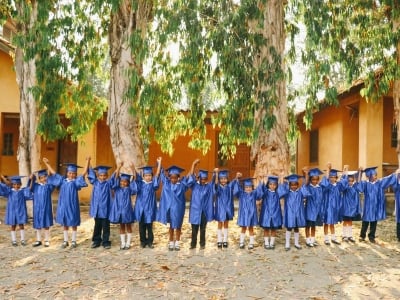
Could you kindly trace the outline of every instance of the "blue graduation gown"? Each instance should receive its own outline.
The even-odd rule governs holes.
[[[160,185],[160,181],[159,176],[153,176],[152,181],[148,182],[143,181],[141,176],[137,175],[136,181],[138,190],[134,210],[135,221],[141,222],[143,216],[144,223],[149,224],[156,220],[157,208],[156,192]]]
[[[239,203],[238,216],[237,224],[242,227],[245,227],[258,225],[257,206],[256,201],[262,197],[257,189],[247,193],[243,190],[239,184],[235,184],[233,194],[239,199]]]
[[[348,184],[347,176],[342,176],[342,178],[334,184],[331,184],[326,176],[324,176],[320,184],[323,188],[324,192],[323,213],[324,211],[323,220],[324,224],[336,224],[342,221],[341,209],[342,205],[341,201],[342,199],[341,193],[345,188]]]
[[[386,217],[386,201],[384,193],[384,189],[396,183],[396,174],[392,174],[382,178],[374,182],[364,181],[360,181],[357,187],[357,191],[364,193],[364,203],[362,221],[370,222],[384,220]]]
[[[396,223],[400,223],[400,179],[399,176],[393,185],[393,187],[395,195],[395,207]]]
[[[183,220],[185,211],[185,193],[188,188],[188,177],[183,177],[178,183],[174,184],[171,183],[169,178],[161,171],[160,175],[163,186],[161,195],[159,208],[156,220],[161,223],[165,224],[170,223],[170,227],[173,229],[177,229],[182,227]]]
[[[223,186],[219,184],[215,185],[215,194],[214,219],[217,221],[221,222],[229,220],[233,220],[234,214],[234,204],[233,193],[234,185],[239,183],[235,180],[228,183],[227,185]]]
[[[198,225],[201,223],[201,219],[202,213],[204,213],[207,221],[208,222],[213,220],[213,211],[214,183],[215,177],[213,176],[212,181],[203,185],[196,181],[194,174],[189,178],[188,184],[192,191],[189,212],[189,223]]]
[[[8,198],[7,203],[5,217],[5,225],[13,225],[26,224],[28,220],[26,202],[29,199],[33,199],[29,188],[23,188],[16,190],[10,187],[3,183],[0,183],[0,195]]]
[[[109,179],[102,181],[98,181],[96,174],[92,168],[89,168],[88,174],[88,178],[89,182],[93,185],[93,189],[92,189],[90,206],[89,215],[94,218],[99,218],[108,219],[109,217],[111,206],[111,200],[112,196],[111,191],[114,184],[115,178],[115,173]]]
[[[137,183],[133,180],[131,181],[128,187],[123,187],[125,188],[120,187],[120,178],[116,179],[112,188],[114,191],[114,198],[111,205],[111,209],[109,219],[111,223],[117,223],[128,224],[134,222],[134,215],[132,202],[131,197],[137,193]]]
[[[284,199],[284,226],[287,228],[301,227],[305,227],[306,224],[304,199],[310,195],[307,188],[303,185],[298,189],[294,191],[290,190],[287,182],[278,186],[278,192]]]
[[[323,219],[323,189],[320,185],[316,185],[308,184],[306,186],[310,195],[311,196],[306,197],[305,214],[306,212],[306,220],[309,221],[317,222],[317,225],[322,225]]]
[[[80,208],[78,192],[82,187],[88,187],[83,176],[79,176],[74,180],[69,180],[65,178],[58,174],[48,176],[48,183],[60,187],[57,209],[56,216],[56,222],[64,226],[79,226],[81,221],[80,214]]]
[[[342,204],[342,215],[346,217],[353,217],[360,216],[361,218],[361,211],[362,213],[361,206],[359,192],[357,189],[358,182],[354,182],[352,186],[347,186],[343,191],[342,195],[343,199]]]
[[[33,194],[33,228],[38,229],[46,228],[52,226],[54,217],[53,216],[53,211],[52,200],[51,195],[54,190],[56,186],[48,183],[42,184],[37,182],[35,176],[32,183],[28,182],[28,186],[32,186],[31,190]]]
[[[263,185],[259,185],[258,189],[260,189],[262,196],[262,202],[260,214],[260,220],[259,222],[261,227],[268,227],[281,228],[283,222],[282,218],[282,214],[280,202],[280,196],[277,190],[272,192],[267,186]]]

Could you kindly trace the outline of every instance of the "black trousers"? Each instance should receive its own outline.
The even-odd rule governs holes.
[[[111,245],[111,243],[109,239],[110,235],[110,222],[108,218],[94,218],[95,223],[94,228],[94,230],[92,238],[93,243],[98,243],[98,244],[102,243],[103,246],[110,245]]]
[[[191,247],[196,247],[197,243],[197,238],[199,230],[200,228],[200,246],[203,247],[205,246],[206,240],[205,241],[206,231],[207,221],[206,217],[204,213],[202,213],[201,217],[200,224],[191,224],[192,230],[191,243]]]
[[[375,236],[377,224],[377,221],[370,222],[364,221],[362,221],[362,225],[360,235],[361,238],[365,239],[368,228],[369,227],[370,227],[368,237],[371,240],[375,240]]]
[[[398,241],[400,241],[400,223],[396,223],[396,227],[397,237]]]
[[[139,228],[140,242],[142,246],[151,245],[152,245],[154,240],[153,227],[153,223],[145,223],[144,220],[144,216],[143,214],[139,223]]]

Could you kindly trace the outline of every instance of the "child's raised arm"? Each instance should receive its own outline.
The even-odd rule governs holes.
[[[47,158],[43,158],[42,160],[46,167],[49,174],[49,175],[53,175],[56,174],[55,170],[52,168],[50,164],[48,159]]]
[[[163,158],[159,157],[157,159],[157,168],[155,176],[157,177],[160,175],[161,167],[161,163],[162,159]]]
[[[217,184],[218,184],[219,174],[219,168],[215,168],[214,170],[215,174],[215,179],[214,183]]]
[[[88,171],[91,159],[91,158],[89,155],[86,159],[86,163],[84,168],[83,171],[82,176],[86,176],[86,175]]]
[[[188,176],[190,176],[194,174],[194,170],[196,166],[200,161],[200,159],[195,159],[192,164],[191,168],[188,174]]]

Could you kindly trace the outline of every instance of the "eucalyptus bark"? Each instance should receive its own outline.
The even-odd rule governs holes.
[[[152,8],[152,1],[140,0],[137,5],[137,10],[133,9],[129,0],[122,0],[118,10],[112,13],[109,31],[109,37],[111,64],[110,89],[110,97],[108,115],[108,124],[110,128],[110,132],[111,144],[116,162],[120,161],[127,165],[133,163],[137,166],[141,166],[145,164],[144,150],[142,140],[140,135],[139,120],[138,116],[131,113],[132,103],[139,97],[140,91],[140,86],[135,87],[137,91],[134,99],[127,99],[127,92],[130,87],[129,71],[135,68],[139,76],[142,76],[143,70],[143,65],[136,63],[135,56],[129,43],[132,33],[136,30],[140,30],[143,39],[146,35]]]
[[[395,79],[393,85],[393,93],[394,115],[394,120],[396,125],[397,131],[397,144],[396,151],[398,159],[398,163],[400,166],[400,80],[396,78]],[[393,31],[396,32],[400,29],[400,18],[397,18],[397,19],[393,21]],[[398,42],[397,45],[396,50],[396,54],[397,64],[400,68],[400,42]]]
[[[285,77],[277,81],[273,87],[267,85],[267,77],[258,87],[257,92],[260,93],[268,89],[276,89],[277,103],[273,106],[272,111],[267,112],[264,106],[255,112],[255,124],[258,128],[259,134],[257,140],[253,143],[251,151],[251,159],[257,159],[254,177],[273,174],[278,175],[282,172],[288,173],[290,170],[290,161],[289,144],[287,138],[287,133],[289,125],[287,106]],[[281,71],[285,70],[284,61],[285,34],[284,21],[284,1],[278,0],[268,0],[263,8],[264,16],[264,21],[262,31],[263,36],[267,41],[267,45],[262,48],[259,59],[255,63],[259,65],[265,58],[272,65],[276,63],[269,50],[269,47],[273,47],[281,59]],[[271,130],[267,131],[262,124],[267,113],[272,114],[276,117],[276,122]]]
[[[36,85],[36,74],[35,59],[25,60],[25,56],[24,49],[17,47],[15,51],[15,62],[16,78],[20,94],[20,113],[19,140],[17,158],[19,166],[19,174],[27,176],[36,171],[40,168],[41,138],[37,135],[38,117],[37,103],[30,89]],[[37,19],[38,7],[37,1],[31,1],[31,10],[28,22],[20,22],[16,25],[18,33],[26,36],[34,25]],[[23,4],[17,1],[16,6],[19,15],[23,15],[23,6],[29,4]]]

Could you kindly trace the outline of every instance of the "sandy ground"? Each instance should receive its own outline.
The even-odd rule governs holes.
[[[140,249],[137,224],[134,227],[132,248],[128,250],[119,250],[119,226],[111,225],[113,247],[108,250],[102,248],[90,249],[91,238],[94,222],[88,216],[88,207],[82,207],[82,224],[78,229],[78,248],[60,249],[62,238],[62,228],[57,225],[51,229],[51,246],[34,248],[30,245],[35,241],[35,235],[30,223],[26,227],[26,234],[29,242],[27,246],[11,247],[9,227],[4,224],[0,225],[0,250],[1,254],[0,285],[0,299],[205,299],[400,299],[400,276],[399,259],[400,245],[395,237],[395,222],[393,216],[379,223],[377,233],[377,244],[364,243],[333,245],[329,246],[323,245],[322,228],[317,230],[317,239],[321,246],[306,249],[303,235],[302,239],[303,249],[285,252],[284,247],[284,231],[279,231],[276,250],[264,250],[263,245],[262,231],[257,227],[257,247],[252,251],[238,249],[239,229],[235,222],[231,223],[229,238],[230,245],[228,249],[218,250],[216,246],[216,222],[209,223],[207,230],[207,244],[205,250],[190,250],[190,227],[187,222],[187,213],[184,222],[181,251],[167,251],[167,227],[155,222],[155,249]],[[358,236],[360,223],[356,223],[354,232]],[[341,225],[337,225],[337,236],[341,235]],[[4,209],[0,210],[0,216],[4,217]]]

